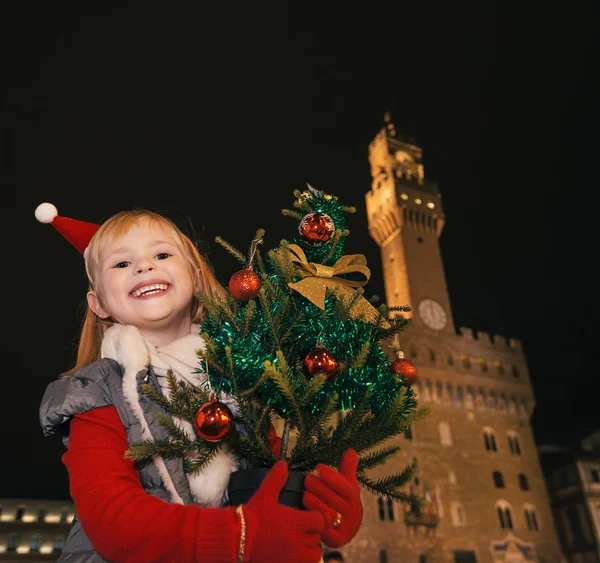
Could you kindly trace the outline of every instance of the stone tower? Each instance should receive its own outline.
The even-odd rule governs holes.
[[[397,135],[389,114],[385,117],[385,124],[368,147],[373,186],[366,196],[366,211],[370,234],[380,247],[387,305],[410,305],[413,317],[412,326],[402,334],[400,344],[406,356],[417,365],[420,377],[414,386],[420,405],[432,405],[432,415],[414,425],[410,434],[391,440],[401,446],[401,453],[380,470],[381,476],[401,470],[415,457],[419,463],[418,476],[410,486],[413,491],[431,500],[428,510],[420,511],[364,493],[365,522],[356,538],[342,550],[349,563],[517,562],[526,560],[557,563],[562,559],[530,420],[535,403],[521,342],[465,328],[455,329],[439,244],[445,221],[440,192],[436,184],[425,177],[421,148],[411,139]]]

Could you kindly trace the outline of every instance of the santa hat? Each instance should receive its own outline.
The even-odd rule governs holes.
[[[42,203],[35,209],[35,217],[42,223],[50,223],[83,255],[92,237],[100,227],[100,225],[60,216],[59,217],[57,209],[52,203]]]

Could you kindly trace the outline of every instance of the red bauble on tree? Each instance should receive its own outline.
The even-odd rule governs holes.
[[[259,275],[251,269],[245,269],[237,272],[230,278],[228,287],[233,297],[238,300],[245,301],[255,298],[261,290],[261,281]]]
[[[299,225],[299,232],[304,241],[312,246],[321,246],[329,242],[335,233],[335,226],[334,222],[330,216],[324,213],[316,212],[311,212],[304,216]]]
[[[404,357],[404,353],[399,350],[397,359],[392,363],[392,370],[400,376],[404,376],[405,380],[408,385],[413,385],[417,378],[417,369],[414,363]]]
[[[324,347],[321,345],[317,345],[317,347],[305,355],[304,362],[303,362],[305,371],[309,379],[321,373],[325,375],[327,379],[332,379],[337,374],[339,363],[335,356]]]
[[[196,415],[194,424],[196,432],[205,440],[209,442],[217,442],[224,438],[231,430],[233,426],[233,416],[231,411],[228,406],[223,403],[216,400],[212,400],[202,405]]]

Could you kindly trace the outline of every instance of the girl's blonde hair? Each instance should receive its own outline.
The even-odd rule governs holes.
[[[189,237],[182,232],[173,221],[158,213],[143,209],[136,209],[117,213],[104,222],[92,238],[85,252],[85,265],[91,291],[94,285],[93,281],[95,272],[98,266],[102,250],[110,239],[123,236],[136,224],[143,218],[150,220],[153,225],[157,225],[170,231],[189,263],[192,275],[196,275],[200,283],[200,290],[212,298],[224,297],[226,293],[224,289],[218,281],[211,266],[202,256]],[[61,375],[67,376],[72,375],[78,370],[100,359],[102,341],[105,332],[114,322],[109,319],[103,319],[98,316],[87,306],[79,341],[75,366]],[[199,323],[204,319],[204,308],[194,295],[191,308],[191,314],[192,322]]]

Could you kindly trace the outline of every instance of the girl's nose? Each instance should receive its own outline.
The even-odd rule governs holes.
[[[136,272],[138,274],[155,270],[155,265],[150,261],[143,261],[137,265]]]

